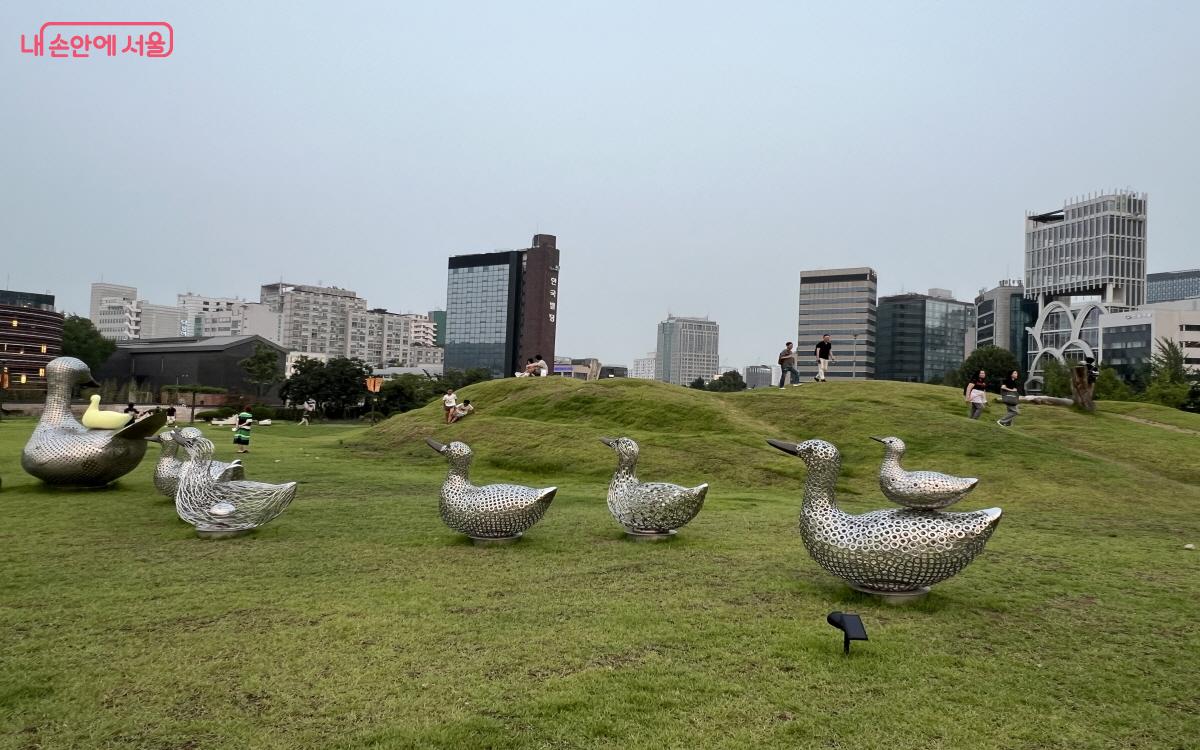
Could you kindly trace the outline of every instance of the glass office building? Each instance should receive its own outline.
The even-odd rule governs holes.
[[[1028,340],[1027,328],[1033,325],[1037,318],[1037,303],[1024,297],[1023,282],[1018,280],[1002,280],[994,289],[981,291],[975,300],[976,330],[976,347],[995,346],[1013,353],[1023,368],[1027,362]]]
[[[1147,287],[1146,294],[1148,303],[1166,302],[1200,298],[1200,269],[1194,269],[1184,271],[1153,273],[1147,275],[1146,283]]]
[[[966,339],[971,327],[974,305],[966,302],[920,294],[905,294],[881,298],[878,302],[878,338],[875,363],[875,378],[913,382],[941,382],[947,373],[960,367],[966,356]]]
[[[533,247],[523,250],[456,256],[449,258],[444,334],[445,368],[461,370],[484,367],[496,377],[505,377],[522,370],[527,359],[541,355],[548,362],[553,362],[559,299],[559,253],[554,235],[534,236]]]
[[[814,347],[826,333],[831,336],[833,362],[826,373],[829,378],[875,377],[877,317],[877,279],[875,270],[865,267],[801,271],[799,295],[798,330],[796,344],[798,368],[805,380],[815,373]]]

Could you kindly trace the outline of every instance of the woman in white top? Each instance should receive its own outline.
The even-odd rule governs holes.
[[[980,369],[977,374],[968,384],[965,391],[965,399],[970,405],[970,413],[969,418],[974,419],[978,419],[981,415],[987,403],[986,397],[987,383],[986,372]]]
[[[540,353],[536,357],[535,365],[539,376],[544,377],[548,376],[549,372],[548,365]]]
[[[442,399],[445,413],[445,420],[447,424],[451,423],[453,420],[453,415],[456,405],[456,397],[453,389],[448,389]]]

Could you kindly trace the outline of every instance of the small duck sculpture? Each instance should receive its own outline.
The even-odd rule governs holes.
[[[469,479],[469,469],[473,454],[468,444],[456,441],[445,445],[426,438],[426,443],[434,450],[444,455],[449,460],[449,471],[441,489],[439,507],[441,518],[448,527],[469,537],[476,543],[494,543],[515,541],[542,518],[556,494],[557,487],[537,488],[510,484],[472,485]]]
[[[144,457],[147,445],[144,438],[154,434],[166,423],[166,413],[159,412],[116,430],[91,430],[79,422],[70,411],[71,391],[77,385],[96,385],[86,364],[75,357],[59,357],[46,364],[47,393],[44,410],[34,431],[22,452],[21,465],[26,472],[48,484],[67,487],[102,487],[132,471]]]
[[[947,507],[960,500],[978,484],[978,478],[958,477],[930,471],[906,471],[899,464],[907,449],[903,440],[895,436],[883,437],[871,436],[872,439],[884,444],[886,449],[879,476],[879,485],[884,495],[894,503],[915,509],[937,509]]]
[[[956,574],[981,553],[1000,520],[1002,512],[1000,508],[960,513],[910,509],[878,510],[859,515],[848,514],[836,506],[834,490],[841,466],[840,453],[834,445],[822,440],[809,440],[799,443],[767,440],[774,448],[802,458],[808,470],[799,525],[802,538],[811,557],[826,571],[846,581],[857,590],[888,596],[918,594]]]
[[[212,538],[245,534],[267,523],[282,513],[292,502],[296,493],[297,483],[273,484],[241,480],[219,481],[213,475],[213,443],[193,428],[185,435],[176,430],[172,438],[188,455],[181,468],[175,500],[177,513],[181,519],[195,527],[199,536]]]
[[[202,437],[203,433],[198,428],[187,427],[174,431],[167,431],[145,439],[160,445],[160,456],[156,464],[153,480],[155,487],[160,494],[172,499],[176,497],[180,474],[187,454],[180,455],[180,443],[174,439],[177,433],[186,439]],[[210,472],[214,479],[220,482],[244,479],[244,467],[239,459],[229,463],[216,460],[211,460],[209,466]]]
[[[689,522],[700,512],[709,486],[707,483],[691,488],[669,483],[644,483],[639,481],[635,473],[640,450],[638,444],[628,437],[599,439],[615,451],[618,457],[618,467],[609,485],[607,503],[611,514],[626,530],[631,537],[668,538]]]
[[[116,430],[132,423],[133,419],[130,414],[99,409],[101,397],[95,394],[89,398],[90,403],[80,420],[83,426],[92,429]]]

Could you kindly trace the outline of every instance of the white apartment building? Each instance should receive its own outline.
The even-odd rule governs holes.
[[[280,282],[261,286],[259,301],[280,316],[279,331],[281,345],[294,352],[327,354],[333,356],[347,356],[351,349],[350,333],[351,313],[367,313],[367,302],[352,291],[334,287],[323,287]],[[364,330],[361,340],[354,341],[354,352],[366,347]],[[365,325],[365,318],[356,317],[352,318]]]
[[[649,352],[646,357],[633,359],[633,364],[629,371],[629,377],[636,379],[655,379],[655,371],[657,356],[657,352]]]
[[[118,341],[140,340],[177,337],[184,334],[185,313],[180,307],[156,304],[137,299],[137,288],[127,286],[98,282],[91,285],[90,319],[102,336]]]
[[[658,325],[658,344],[655,368],[655,379],[680,385],[688,385],[698,377],[708,381],[719,368],[719,325],[707,318],[670,316]]]

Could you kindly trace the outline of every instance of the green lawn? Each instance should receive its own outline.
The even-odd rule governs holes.
[[[1151,407],[1102,404],[1097,415],[1027,405],[1011,431],[994,425],[1002,405],[972,423],[956,390],[881,382],[838,383],[738,394],[710,394],[639,381],[592,383],[514,379],[464,388],[478,414],[447,428],[436,404],[373,428],[277,425],[256,430],[246,473],[264,481],[300,480],[298,499],[285,514],[249,538],[200,541],[151,487],[152,458],[110,490],[52,492],[19,470],[19,454],[33,421],[0,422],[0,635],[0,748],[848,748],[1195,748],[1200,742],[1198,554],[1182,546],[1200,541],[1200,417]],[[898,434],[910,444],[908,465],[982,477],[962,510],[1001,505],[1005,518],[982,557],[918,604],[897,608],[851,591],[809,560],[796,531],[803,463],[766,446],[764,438],[824,437],[842,448],[845,464],[838,496],[852,512],[887,506],[874,481],[882,451],[872,434]],[[515,480],[561,487],[548,515],[515,546],[477,549],[445,528],[437,515],[437,493],[446,463],[418,438],[466,439],[476,451],[475,481]],[[713,484],[704,511],[669,544],[628,543],[604,507],[605,484],[616,458],[596,437],[627,435],[642,442],[642,478]],[[871,638],[846,659],[825,615],[836,608],[861,613]],[[223,460],[234,457],[228,429],[209,428]]]

